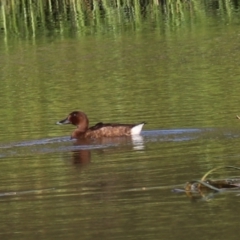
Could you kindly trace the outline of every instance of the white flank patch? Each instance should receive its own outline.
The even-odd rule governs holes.
[[[142,123],[137,125],[131,129],[131,135],[135,135],[140,134],[141,131],[143,126],[144,126],[145,123]]]

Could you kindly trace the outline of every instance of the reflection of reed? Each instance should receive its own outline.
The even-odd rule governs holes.
[[[80,35],[88,35],[89,33],[96,32],[104,33],[108,29],[117,33],[121,32],[122,28],[144,30],[147,19],[162,29],[174,26],[180,26],[180,23],[187,23],[196,22],[197,17],[201,21],[206,18],[208,22],[207,13],[218,11],[218,16],[225,18],[226,12],[232,18],[238,6],[234,6],[234,1],[228,1],[220,0],[218,5],[210,3],[216,1],[199,1],[201,2],[187,1],[157,0],[147,1],[131,1],[125,0],[121,1],[115,0],[116,1],[73,0],[75,1],[66,0],[50,1],[21,0],[17,1],[0,1],[0,20],[3,24],[1,27],[5,34],[9,33],[13,33],[23,37],[35,37],[41,35],[56,34],[66,36],[75,32]]]

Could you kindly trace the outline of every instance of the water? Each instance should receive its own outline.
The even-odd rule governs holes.
[[[212,168],[229,165],[238,166],[240,137],[239,121],[235,117],[239,112],[239,24],[237,6],[217,6],[210,4],[206,8],[200,4],[191,13],[188,3],[180,4],[178,9],[172,4],[165,7],[149,4],[142,8],[138,5],[115,7],[104,2],[101,9],[95,6],[70,19],[63,14],[70,14],[58,8],[56,19],[50,6],[44,6],[49,23],[33,16],[42,12],[26,8],[30,17],[13,25],[14,11],[9,5],[2,5],[1,22],[6,28],[0,38],[0,105],[1,109],[0,128],[0,211],[1,239],[30,239],[34,238],[49,239],[57,238],[66,239],[164,239],[237,239],[239,191],[190,198],[186,194],[172,192],[176,188],[182,188],[186,182],[199,179]],[[55,124],[73,110],[83,110],[88,115],[91,125],[101,121],[107,122],[137,123],[146,121],[142,134],[136,138],[99,139],[87,143],[69,139],[74,126],[59,126]],[[239,175],[237,171],[223,169],[210,176],[215,178]],[[5,22],[3,13],[7,8],[9,12],[5,17],[10,19]]]

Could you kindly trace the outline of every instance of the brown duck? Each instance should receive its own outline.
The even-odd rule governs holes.
[[[60,125],[67,124],[72,124],[78,127],[73,132],[71,135],[71,138],[79,139],[82,138],[91,138],[112,137],[126,136],[135,135],[139,135],[145,123],[146,122],[143,122],[139,124],[131,124],[109,123],[104,123],[100,122],[93,126],[89,128],[89,121],[87,115],[83,112],[79,111],[75,111],[71,113],[70,113],[67,118],[56,123]]]

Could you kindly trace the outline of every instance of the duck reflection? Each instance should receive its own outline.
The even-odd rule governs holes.
[[[73,164],[78,164],[82,166],[85,166],[89,164],[91,160],[91,152],[88,150],[79,150],[77,151],[73,151],[72,154],[73,152],[72,156]]]
[[[77,164],[83,166],[87,166],[91,161],[91,150],[95,150],[100,153],[114,153],[119,150],[126,149],[133,149],[138,151],[144,149],[144,144],[143,137],[139,135],[137,136],[126,136],[109,138],[89,139],[80,139],[75,142],[74,143],[74,147],[75,146],[79,149],[77,150],[72,151],[72,160],[73,164]],[[118,149],[115,148],[118,147]]]
[[[80,146],[80,149],[72,151],[72,160],[73,164],[79,165],[83,167],[83,166],[87,166],[91,161],[91,152],[87,146],[89,146],[91,143],[89,139],[81,139],[76,142],[74,142],[74,146]],[[81,147],[82,145],[82,149]]]

